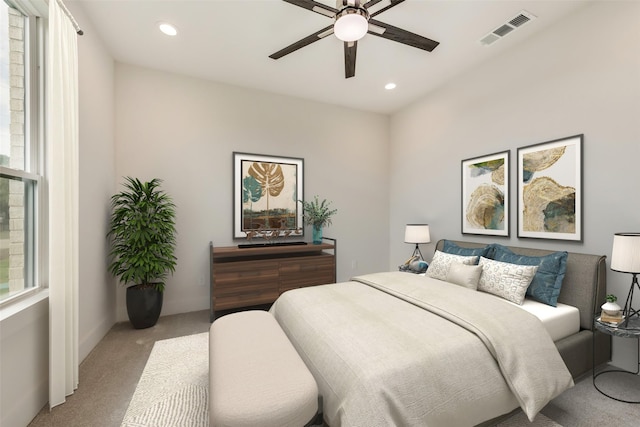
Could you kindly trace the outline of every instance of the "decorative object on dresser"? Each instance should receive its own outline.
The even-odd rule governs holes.
[[[582,150],[583,134],[552,141],[518,148],[518,237],[582,241]]]
[[[640,317],[640,311],[633,308],[633,294],[636,287],[640,290],[640,286],[637,275],[640,274],[640,233],[633,232],[631,233],[617,233],[614,235],[611,265],[611,269],[615,271],[632,274],[632,282],[622,313],[625,318],[624,326],[628,325],[630,318],[635,317]]]
[[[273,303],[279,295],[290,289],[332,283],[336,281],[337,240],[325,237],[324,240],[332,243],[323,243],[315,245],[289,245],[240,248],[235,246],[227,247],[215,247],[210,242],[210,322],[215,320],[217,311],[240,308]]]
[[[337,213],[337,209],[330,209],[331,202],[324,199],[320,202],[317,194],[311,202],[300,200],[302,207],[304,223],[312,226],[313,236],[312,241],[314,244],[318,244],[322,243],[323,227],[333,224],[331,217]]]
[[[107,235],[111,243],[109,271],[125,285],[132,284],[127,289],[127,313],[132,324],[137,330],[154,326],[161,312],[165,279],[169,272],[174,273],[177,259],[174,254],[175,244],[175,206],[170,196],[159,188],[163,180],[153,179],[148,182],[142,182],[136,178],[126,177],[124,185],[125,189],[111,197],[112,212],[109,231]]]
[[[461,169],[462,173],[462,233],[501,236],[509,236],[509,209],[510,203],[509,194],[509,167],[510,151],[506,151],[475,158],[463,160]]]
[[[282,236],[303,236],[302,219],[302,212],[298,207],[297,200],[303,198],[304,162],[302,158],[281,157],[234,152],[233,157],[234,166],[233,170],[234,200],[234,238],[265,238],[270,241]]]

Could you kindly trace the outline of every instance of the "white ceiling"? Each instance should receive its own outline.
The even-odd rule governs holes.
[[[376,16],[378,20],[441,42],[432,53],[367,34],[358,44],[355,78],[344,79],[344,60],[342,43],[332,35],[277,60],[269,59],[269,55],[331,24],[332,19],[279,0],[65,0],[72,10],[82,8],[92,25],[117,61],[186,75],[379,113],[392,113],[429,93],[452,77],[468,70],[535,36],[546,28],[586,5],[590,1],[566,0],[408,0]],[[538,17],[490,46],[482,46],[478,40],[524,10]],[[169,37],[158,31],[157,22],[172,22],[180,32],[176,37]],[[398,87],[392,91],[385,90],[384,85],[392,80]],[[335,0],[317,0],[335,8]]]

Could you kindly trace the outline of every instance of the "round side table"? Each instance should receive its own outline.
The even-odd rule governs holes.
[[[598,391],[605,396],[620,402],[636,404],[640,404],[640,401],[632,401],[612,396],[606,393],[599,388],[596,383],[596,378],[602,375],[612,373],[622,373],[636,375],[640,372],[640,317],[635,316],[630,319],[627,324],[623,323],[616,326],[600,321],[599,315],[594,318],[594,324],[595,328],[603,333],[624,338],[634,338],[638,341],[636,371],[634,372],[621,369],[612,369],[602,371],[596,374],[595,371],[595,337],[593,340],[593,349],[594,355],[592,368],[593,384]]]

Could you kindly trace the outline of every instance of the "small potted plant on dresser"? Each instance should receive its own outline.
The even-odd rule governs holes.
[[[323,227],[333,224],[332,223],[331,217],[337,213],[337,209],[330,209],[331,202],[324,199],[321,202],[316,194],[313,201],[309,202],[301,200],[303,208],[303,220],[306,225],[311,225],[313,233],[312,242],[315,244],[321,244],[323,236]]]
[[[129,319],[134,328],[139,329],[147,328],[155,325],[161,312],[166,277],[169,272],[174,273],[177,259],[174,254],[176,240],[175,219],[175,206],[171,198],[159,188],[162,181],[158,178],[147,182],[142,182],[136,178],[125,177],[124,190],[111,197],[112,212],[108,234],[111,244],[109,271],[120,280],[123,285],[128,285],[126,292],[126,303]]]

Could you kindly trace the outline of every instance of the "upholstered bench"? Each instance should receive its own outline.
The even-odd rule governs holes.
[[[315,380],[273,316],[265,311],[254,310],[235,313],[220,317],[211,325],[210,332],[209,384],[210,426],[247,427],[303,427],[313,420],[318,410],[318,390]]]

